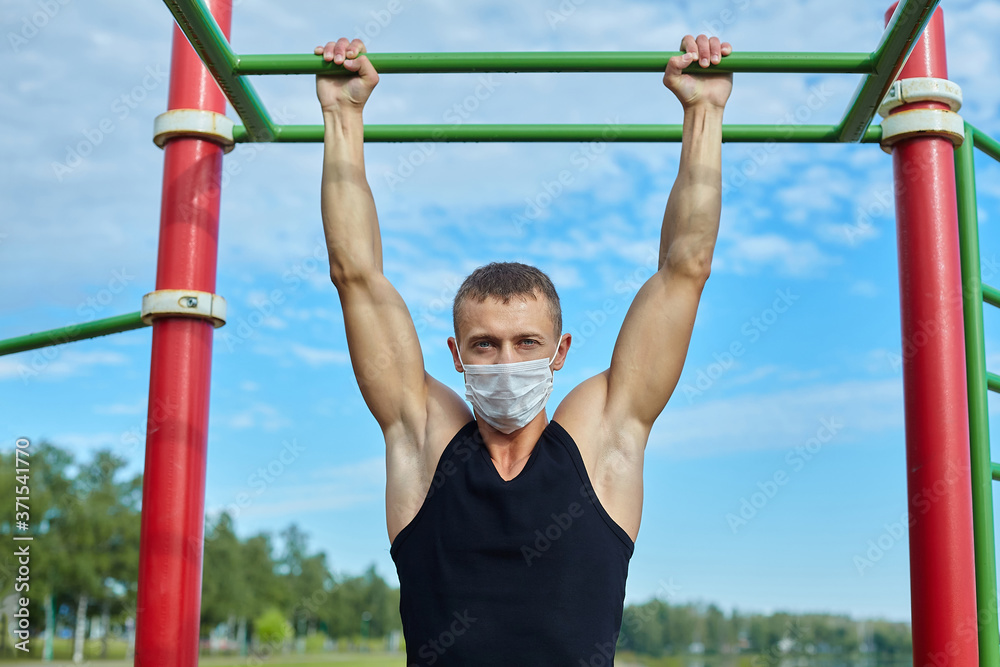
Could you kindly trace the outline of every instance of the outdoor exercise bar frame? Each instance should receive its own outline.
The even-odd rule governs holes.
[[[897,168],[908,159],[902,153],[931,154],[932,169],[942,170],[941,137],[916,137],[899,142],[894,149],[904,342],[915,333],[906,313],[915,308],[929,309],[948,332],[954,331],[955,314],[906,290],[907,281],[922,275],[938,285],[938,297],[964,284],[964,342],[948,333],[942,353],[964,353],[969,371],[949,374],[968,383],[959,400],[941,390],[925,370],[904,362],[908,469],[915,457],[936,456],[931,440],[913,432],[914,403],[937,405],[934,414],[919,417],[920,427],[952,434],[970,425],[971,479],[963,477],[927,513],[963,524],[963,506],[971,506],[975,531],[975,587],[969,585],[972,556],[971,537],[958,530],[945,539],[925,528],[932,521],[921,519],[912,526],[910,542],[915,662],[920,666],[933,656],[946,655],[952,665],[999,667],[991,479],[1000,479],[1000,464],[990,462],[985,389],[1000,391],[1000,377],[984,370],[982,302],[1000,307],[1000,290],[981,283],[975,201],[973,147],[1000,161],[1000,144],[966,123],[966,142],[953,152],[958,214],[961,224],[961,284],[956,284],[955,263],[948,263],[948,276],[934,272],[939,257],[925,250],[920,239],[955,236],[954,212],[939,203],[907,215],[904,195],[948,200],[949,180],[918,183]],[[211,356],[212,323],[188,317],[162,316],[154,320],[141,540],[136,665],[197,665],[204,513],[204,473]],[[174,33],[169,109],[203,109],[223,114],[226,96],[244,122],[233,131],[237,142],[321,142],[323,126],[275,125],[247,75],[335,73],[343,69],[312,55],[236,55],[227,40],[233,0],[164,0],[179,24]],[[943,22],[937,20],[937,45],[920,53],[921,64],[902,66],[935,9],[938,0],[905,0],[889,19],[879,44],[872,53],[734,53],[713,69],[736,72],[858,73],[865,75],[838,125],[725,125],[722,133],[725,142],[880,142],[882,128],[870,125],[877,107],[896,76],[943,76]],[[208,138],[180,136],[167,140],[156,289],[192,289],[214,293],[222,146]],[[531,53],[369,54],[380,73],[509,72],[661,72],[672,53]],[[364,128],[367,142],[446,141],[583,141],[604,139],[609,125],[371,125]],[[138,312],[0,341],[0,356],[146,326]],[[682,138],[680,125],[614,125],[616,142],[677,142]],[[978,631],[978,645],[955,644],[956,623],[970,620]],[[917,73],[927,61],[942,65],[942,72]],[[908,474],[910,503],[918,489]],[[916,555],[925,571],[918,578]]]

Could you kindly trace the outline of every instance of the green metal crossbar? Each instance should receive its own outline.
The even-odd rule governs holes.
[[[982,284],[983,300],[985,302],[996,307],[1000,307],[1000,290],[984,283]]]
[[[128,331],[148,326],[141,318],[141,312],[136,312],[68,326],[46,331],[0,340],[0,356],[55,345]]]
[[[683,125],[634,124],[388,124],[364,126],[364,141],[371,143],[402,142],[570,142],[593,141],[636,142],[680,142]],[[835,125],[733,125],[723,125],[722,141],[727,142],[765,142],[788,143],[794,142],[831,143],[839,141],[840,127]],[[322,142],[324,129],[323,125],[282,125],[273,141],[280,143]],[[861,141],[865,143],[880,143],[882,132],[880,125],[868,127]],[[234,128],[234,139],[238,142],[254,141],[245,128],[238,126]]]
[[[997,147],[995,142],[966,122],[964,142],[955,152],[956,188],[958,208],[962,278],[970,437],[970,459],[972,490],[974,545],[978,617],[980,664],[989,667],[1000,666],[1000,636],[997,613],[997,585],[992,482],[1000,479],[1000,465],[991,461],[987,391],[1000,392],[1000,376],[986,370],[983,303],[1000,307],[1000,290],[982,283],[981,271],[974,161],[974,148]]]
[[[1000,142],[969,125],[974,131],[974,146],[995,160],[1000,161]]]
[[[663,72],[670,58],[683,52],[468,52],[367,54],[379,74],[473,73],[604,72]],[[876,72],[875,64],[870,53],[774,52],[736,52],[724,58],[720,64],[711,67],[718,72],[869,74]],[[233,73],[240,75],[317,74],[352,74],[347,70],[318,56],[302,54],[273,54],[269,55],[237,55]]]

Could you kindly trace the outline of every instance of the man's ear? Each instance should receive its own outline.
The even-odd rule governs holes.
[[[572,342],[572,334],[568,333],[564,333],[561,338],[559,346],[559,351],[553,364],[553,371],[559,370],[564,366],[566,358]]]
[[[459,359],[458,352],[458,344],[455,337],[448,337],[447,343],[453,357],[453,361],[456,371],[460,373],[464,373],[464,369],[462,364]]]

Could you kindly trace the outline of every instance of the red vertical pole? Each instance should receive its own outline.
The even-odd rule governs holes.
[[[915,667],[978,667],[969,438],[962,296],[953,143],[943,136],[919,136],[895,142],[893,154],[900,284],[907,467],[910,525],[910,557],[913,657]],[[898,78],[924,77],[947,78],[943,15],[937,8]],[[922,108],[949,108],[944,103],[924,102],[903,104],[891,113]]]
[[[206,454],[213,326],[209,320],[180,317],[162,317],[154,319],[141,526],[135,666],[194,667],[198,661]],[[211,140],[178,136],[166,142],[156,289],[189,289],[215,293],[221,173],[223,148]],[[168,109],[201,109],[225,113],[225,98],[178,27],[174,28]],[[230,31],[232,0],[208,0],[209,8],[228,37]]]

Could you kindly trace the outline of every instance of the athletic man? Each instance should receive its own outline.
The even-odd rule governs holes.
[[[448,339],[456,371],[463,373],[471,409],[458,394],[426,373],[416,331],[405,303],[383,274],[380,231],[364,168],[362,110],[379,77],[358,40],[341,39],[316,49],[316,54],[344,67],[356,76],[318,76],[316,85],[326,127],[321,206],[333,280],[341,301],[352,365],[363,396],[385,437],[387,469],[387,528],[401,587],[401,606],[408,665],[545,666],[611,665],[620,627],[628,563],[641,522],[643,453],[652,426],[673,392],[684,363],[700,297],[709,274],[721,213],[721,117],[733,83],[731,75],[687,73],[720,61],[732,48],[714,37],[684,37],[680,55],[670,58],[663,80],[685,109],[679,173],[667,202],[659,245],[659,270],[639,290],[625,318],[607,370],[581,383],[560,403],[549,422],[544,407],[552,387],[552,372],[563,367],[573,340],[562,332],[558,297],[547,276],[535,268],[516,263],[491,264],[476,270],[459,289],[454,306],[455,337]]]

